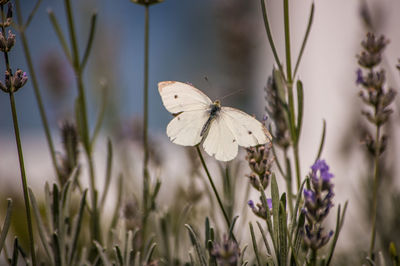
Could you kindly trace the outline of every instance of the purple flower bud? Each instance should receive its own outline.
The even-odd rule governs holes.
[[[255,208],[254,202],[251,200],[249,200],[248,203],[249,207],[254,210]]]
[[[363,75],[362,74],[362,70],[360,69],[358,69],[356,73],[357,75],[356,84],[359,85],[364,83]]]
[[[272,199],[271,198],[267,198],[267,204],[270,210],[272,210]]]

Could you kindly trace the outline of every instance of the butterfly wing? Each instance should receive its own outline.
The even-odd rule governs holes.
[[[203,148],[210,156],[214,156],[217,160],[222,161],[229,161],[235,158],[238,152],[238,145],[234,135],[230,128],[222,117],[219,114],[211,123],[207,134],[203,143]]]
[[[192,111],[187,111],[183,112],[178,115],[168,124],[167,129],[167,134],[170,139],[173,143],[185,146],[193,146],[198,144],[202,140],[202,136],[200,136],[203,127],[209,117],[209,113],[205,110],[194,110]]]
[[[158,83],[158,89],[162,99],[163,104],[168,111],[175,114],[182,112],[197,110],[204,110],[208,109],[212,102],[209,97],[199,90],[192,86],[188,84],[180,82],[174,81],[166,81]]]
[[[238,145],[245,147],[249,147],[267,143],[271,141],[272,137],[269,132],[261,122],[246,113],[234,108],[228,107],[222,107],[219,115],[221,120],[223,120],[231,132],[237,142]]]

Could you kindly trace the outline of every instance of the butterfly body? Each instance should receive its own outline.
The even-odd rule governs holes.
[[[213,102],[204,93],[189,84],[173,81],[165,81],[158,84],[159,91],[165,108],[175,116],[167,126],[167,135],[173,143],[185,146],[195,146],[202,142],[204,150],[210,155],[221,161],[228,161],[234,159],[238,152],[238,146],[248,147],[268,143],[271,139],[271,135],[261,122],[260,122],[253,117],[237,109],[229,107],[222,107],[219,100]]]
[[[208,119],[204,125],[200,134],[200,136],[203,136],[207,131],[212,121],[217,117],[218,117],[219,113],[221,109],[220,101],[218,100],[217,100],[210,106],[210,110],[209,111],[210,115]]]

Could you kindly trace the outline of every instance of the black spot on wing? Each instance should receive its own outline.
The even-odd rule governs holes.
[[[178,95],[175,94],[174,97],[176,100],[178,97]]]
[[[248,131],[248,134],[251,135],[253,133],[250,131]]]

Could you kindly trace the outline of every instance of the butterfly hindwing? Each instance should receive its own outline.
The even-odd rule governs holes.
[[[207,134],[203,143],[203,148],[210,156],[214,156],[217,160],[222,161],[229,161],[235,158],[238,152],[238,146],[237,142],[233,133],[224,120],[218,115],[211,123]]]
[[[237,109],[228,107],[222,107],[220,113],[220,119],[224,120],[226,125],[229,127],[237,142],[241,146],[245,147],[249,147],[267,143],[272,139],[271,135],[262,123],[253,117]]]
[[[198,144],[202,139],[200,134],[204,125],[209,117],[209,113],[204,110],[197,110],[193,111],[187,111],[183,112],[178,115],[168,124],[167,129],[167,134],[170,139],[173,143],[185,146],[193,146]]]
[[[188,84],[180,82],[174,81],[166,81],[158,83],[158,89],[162,99],[163,104],[168,111],[174,114],[187,111],[199,110],[203,110],[208,109],[212,102],[204,93],[192,86]]]

